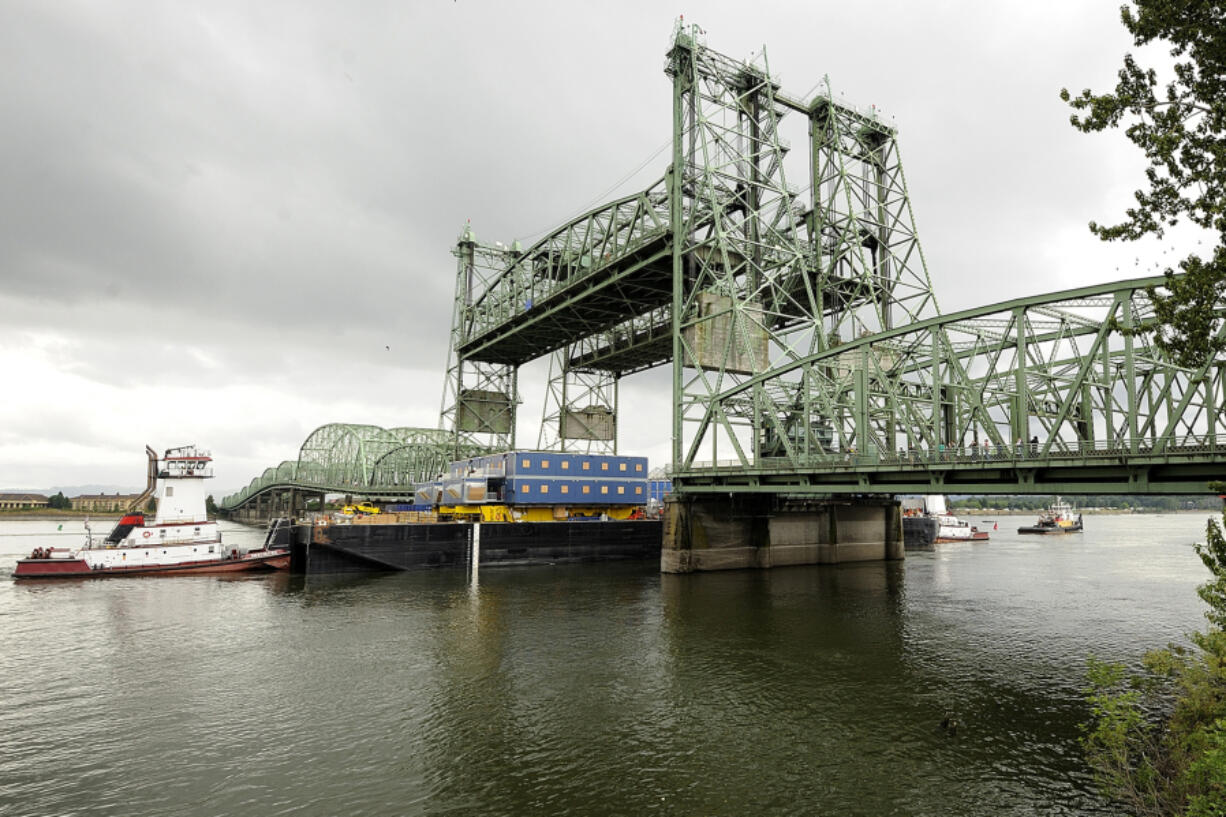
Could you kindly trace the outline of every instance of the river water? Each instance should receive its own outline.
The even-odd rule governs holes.
[[[1088,516],[1085,534],[1026,538],[1011,532],[1031,517],[1000,517],[991,543],[941,545],[936,553],[909,553],[905,562],[662,577],[653,563],[486,569],[474,584],[462,570],[361,577],[130,578],[42,583],[11,581],[13,562],[36,545],[76,543],[73,536],[52,536],[59,522],[0,521],[0,815],[12,815],[1070,815],[1115,813],[1095,793],[1077,746],[1086,655],[1128,660],[1205,625],[1194,587],[1208,577],[1190,544],[1202,539],[1206,515]],[[228,544],[253,545],[260,533],[224,522]],[[959,721],[955,735],[940,727],[947,715]]]

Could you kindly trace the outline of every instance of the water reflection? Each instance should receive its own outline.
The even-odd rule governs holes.
[[[93,812],[153,815],[318,813],[411,814],[1062,814],[1111,813],[1092,793],[1077,751],[1075,724],[1085,718],[1078,691],[1087,652],[1139,651],[1200,623],[1194,591],[1202,569],[1185,545],[1163,546],[1154,536],[1172,529],[1169,518],[1140,536],[1144,520],[1096,521],[1095,533],[1053,548],[1000,536],[987,546],[954,547],[897,562],[661,577],[652,563],[486,569],[475,585],[464,569],[378,575],[153,578],[0,585],[0,622],[7,628],[0,677],[7,706],[0,709],[0,799],[14,815]],[[961,724],[954,735],[939,725],[951,712]],[[133,758],[157,758],[131,775]]]

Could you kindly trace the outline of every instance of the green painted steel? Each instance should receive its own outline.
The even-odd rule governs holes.
[[[1165,279],[1149,278],[1095,286],[973,309],[874,334],[769,370],[716,396],[700,424],[697,437],[719,422],[738,424],[745,440],[787,437],[789,445],[726,460],[693,458],[673,467],[674,484],[693,492],[739,491],[808,494],[904,493],[1191,493],[1207,491],[1207,481],[1226,475],[1226,436],[1221,435],[1225,361],[1217,360],[1191,371],[1174,365],[1144,337],[1126,335],[1124,328],[1153,318],[1147,290]],[[816,418],[830,430],[828,435],[805,434]],[[768,417],[776,432],[753,422],[758,416]]]
[[[788,93],[770,72],[765,51],[746,62],[711,50],[698,27],[677,25],[664,69],[672,84],[672,152],[662,177],[647,188],[578,215],[530,246],[479,243],[469,227],[460,237],[448,367],[439,429],[416,436],[364,426],[324,426],[302,445],[293,483],[368,494],[472,451],[513,448],[520,365],[553,354],[539,447],[556,450],[616,451],[619,379],[653,367],[672,366],[672,476],[677,491],[699,493],[763,492],[799,496],[912,492],[1019,493],[1196,492],[1226,471],[1226,359],[1192,371],[1176,366],[1134,329],[1155,319],[1146,287],[1163,285],[1163,278],[1123,281],[941,315],[919,241],[896,132],[877,112],[835,100],[826,81],[807,100]]]
[[[374,425],[328,424],[313,431],[302,444],[298,458],[268,469],[242,490],[217,502],[219,507],[228,511],[240,508],[259,496],[297,491],[308,493],[332,493],[411,501],[415,487],[438,477],[459,451],[461,458],[486,453],[490,450],[467,437],[461,437],[457,448],[456,435],[447,430],[404,427],[385,429]]]

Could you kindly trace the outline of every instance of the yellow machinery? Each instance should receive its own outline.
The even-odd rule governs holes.
[[[626,520],[634,517],[637,512],[641,513],[641,508],[634,506],[521,506],[515,507],[499,504],[483,504],[479,505],[443,505],[438,508],[439,518],[488,522],[541,522],[585,518],[606,518],[612,520]]]
[[[342,513],[351,515],[362,514],[378,514],[382,512],[380,508],[368,503],[358,503],[354,505],[347,505],[342,508]]]

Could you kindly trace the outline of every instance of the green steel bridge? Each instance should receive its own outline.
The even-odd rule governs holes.
[[[736,60],[709,49],[697,27],[678,25],[664,67],[673,87],[672,154],[664,175],[647,188],[579,215],[529,246],[481,242],[466,228],[453,251],[458,261],[450,348],[439,429],[392,429],[328,425],[311,434],[298,454],[219,504],[232,510],[258,498],[291,491],[403,498],[455,458],[514,447],[520,366],[550,355],[549,385],[536,449],[599,452],[616,451],[620,379],[651,368],[672,368],[672,480],[680,494],[770,494],[785,497],[926,493],[1197,493],[1226,472],[1226,359],[1192,369],[1177,366],[1140,331],[1155,320],[1150,294],[1165,279],[1145,278],[1087,287],[941,314],[918,238],[895,131],[872,108],[861,110],[833,98],[827,82],[807,99],[789,94],[770,73],[764,50],[754,61]]]

